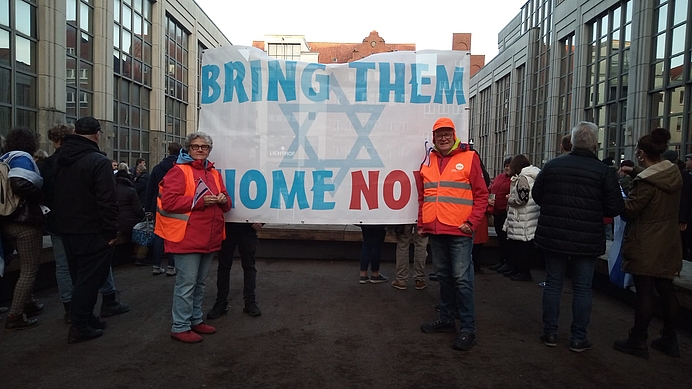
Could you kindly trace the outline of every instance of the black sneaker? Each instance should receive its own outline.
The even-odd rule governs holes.
[[[38,320],[33,318],[31,319],[27,318],[26,314],[22,313],[20,314],[11,314],[7,316],[6,321],[5,328],[5,332],[10,332],[18,330],[30,329],[38,325]]]
[[[422,324],[420,327],[421,331],[425,333],[452,333],[456,332],[455,323],[453,322],[447,322],[440,319],[435,320],[427,323]]]
[[[102,330],[106,328],[107,326],[107,322],[100,320],[99,316],[92,315],[91,316],[88,320],[88,326],[94,329]]]
[[[502,273],[511,272],[514,268],[511,266],[507,264],[504,264],[504,265],[495,271],[498,273]]]
[[[377,275],[379,276],[371,276],[370,279],[370,283],[375,283],[375,284],[379,283],[383,283],[388,282],[388,278],[385,276],[381,274]]]
[[[504,262],[499,262],[489,267],[489,270],[491,270],[495,271],[499,269],[503,266],[504,266]]]
[[[259,308],[256,303],[246,303],[243,312],[248,314],[249,316],[254,317],[260,316],[262,314],[260,309]]]
[[[528,272],[523,272],[523,271],[509,278],[513,281],[532,281],[532,277],[530,273]]]
[[[437,277],[436,273],[430,273],[429,276],[429,280],[432,281],[438,281],[438,277]]]
[[[365,284],[369,282],[370,282],[370,280],[368,276],[360,276],[359,279],[359,283],[361,284]]]
[[[584,351],[589,350],[593,347],[593,344],[587,340],[581,341],[582,342],[572,341],[574,340],[570,341],[569,350],[579,353]]]
[[[71,344],[78,343],[90,340],[95,339],[103,335],[103,330],[99,329],[95,329],[90,327],[86,327],[85,329],[77,329],[71,326],[68,333],[68,343]]]
[[[228,311],[228,304],[224,302],[225,303],[222,303],[216,302],[212,308],[207,314],[207,318],[211,320],[219,318],[222,315],[227,313]]]
[[[467,351],[471,349],[476,343],[476,339],[475,334],[468,332],[463,331],[456,339],[453,344],[453,348],[458,350]]]
[[[542,335],[541,335],[540,339],[546,346],[551,347],[556,347],[557,345],[557,335],[555,334],[544,334]]]
[[[103,317],[107,317],[116,315],[123,314],[129,311],[130,309],[129,305],[117,301],[106,304],[102,304],[100,314]]]

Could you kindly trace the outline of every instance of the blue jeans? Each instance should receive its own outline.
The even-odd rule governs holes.
[[[172,313],[173,323],[171,331],[173,333],[185,332],[191,330],[191,326],[199,324],[203,321],[202,305],[205,293],[206,279],[213,258],[216,253],[187,253],[185,254],[173,254],[175,260],[177,273],[173,296]]]
[[[440,319],[447,322],[454,322],[453,310],[455,302],[459,312],[460,322],[460,330],[464,332],[476,333],[474,295],[474,276],[472,256],[473,238],[460,236],[446,235],[429,235],[429,242],[431,246],[433,264],[436,270],[440,288]]]
[[[572,309],[573,320],[571,327],[571,341],[580,342],[587,340],[587,327],[590,321],[592,305],[592,282],[597,259],[593,256],[570,256],[555,252],[545,251],[546,282],[543,293],[543,330],[545,334],[556,334],[558,330],[558,323],[561,295],[568,261],[572,263],[572,286],[573,290]]]
[[[73,286],[73,281],[70,274],[67,257],[62,239],[57,235],[50,233],[53,248],[53,252],[56,269],[56,279],[61,301],[64,303],[68,303],[72,300]],[[100,289],[100,293],[103,295],[108,295],[116,292],[113,279],[112,268],[109,272],[108,277]]]
[[[173,255],[164,253],[164,239],[158,236],[159,235],[154,235],[152,250],[152,258],[153,266],[157,267],[161,267],[163,257],[166,256],[167,258],[167,265],[170,269],[175,267],[175,261]]]

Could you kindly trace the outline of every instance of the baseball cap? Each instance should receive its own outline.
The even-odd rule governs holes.
[[[449,118],[444,117],[439,119],[434,123],[433,127],[433,131],[435,131],[442,128],[449,128],[453,130],[455,130],[455,126],[453,121]]]
[[[98,120],[92,117],[83,117],[75,122],[75,134],[88,135],[95,134],[101,131],[101,126]]]

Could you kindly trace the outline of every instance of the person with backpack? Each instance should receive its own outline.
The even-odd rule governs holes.
[[[35,132],[28,128],[17,127],[10,131],[5,141],[5,152],[0,159],[0,163],[4,166],[0,170],[0,179],[3,187],[0,213],[4,215],[0,224],[3,238],[16,248],[21,265],[19,278],[15,286],[13,298],[5,326],[5,332],[31,328],[38,325],[38,320],[30,317],[41,313],[44,305],[35,301],[32,296],[33,287],[40,263],[42,248],[42,235],[45,218],[41,208],[43,180],[40,175],[38,167],[34,161],[33,155],[38,149],[38,138]]]

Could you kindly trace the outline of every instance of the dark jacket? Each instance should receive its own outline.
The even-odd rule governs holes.
[[[681,190],[679,210],[679,223],[685,224],[689,223],[692,211],[692,176],[689,172],[685,171],[681,171],[683,185]]]
[[[156,212],[156,205],[158,193],[158,187],[161,181],[168,171],[174,166],[177,159],[177,156],[170,155],[164,159],[152,169],[148,179],[145,193],[144,206],[146,212]]]
[[[682,178],[677,167],[665,160],[647,168],[633,179],[633,185],[628,197],[625,201],[625,214],[627,221],[623,243],[623,255],[622,270],[632,274],[671,279],[679,273],[682,267],[682,252],[678,221],[678,215]]]
[[[67,135],[64,139],[57,160],[57,165],[55,172],[54,207],[52,211],[55,220],[53,224],[55,232],[65,234],[89,234],[100,233],[109,239],[113,239],[117,236],[118,202],[114,176],[110,159],[101,153],[96,143],[89,139],[78,135]]]
[[[134,187],[141,204],[145,204],[145,196],[147,188],[149,177],[149,172],[143,172],[142,174],[134,178]]]
[[[9,221],[21,224],[42,227],[45,223],[45,217],[42,212],[40,206],[43,201],[41,188],[43,184],[43,180],[31,155],[25,152],[20,152],[16,151],[3,155],[3,161],[7,161],[10,168],[9,175],[9,180],[10,186],[14,194],[19,197],[22,201],[17,208],[12,214],[2,218],[2,221]],[[31,175],[30,179],[25,174]],[[15,174],[16,171],[20,172]]]
[[[568,154],[548,161],[537,177],[532,190],[533,199],[541,207],[534,244],[543,249],[569,255],[598,256],[605,253],[605,235],[602,218],[618,216],[624,210],[624,203],[615,171],[598,160],[594,153],[583,149],[575,149]]]
[[[126,177],[118,177],[116,174],[116,184],[118,200],[118,226],[119,230],[127,241],[131,240],[132,228],[144,218],[144,212],[132,182]]]
[[[55,219],[53,210],[54,208],[55,174],[55,170],[59,153],[62,148],[57,148],[53,154],[44,160],[42,165],[40,167],[40,173],[44,180],[42,189],[44,205],[52,210],[46,216],[46,227],[48,231],[53,232],[53,224]]]

